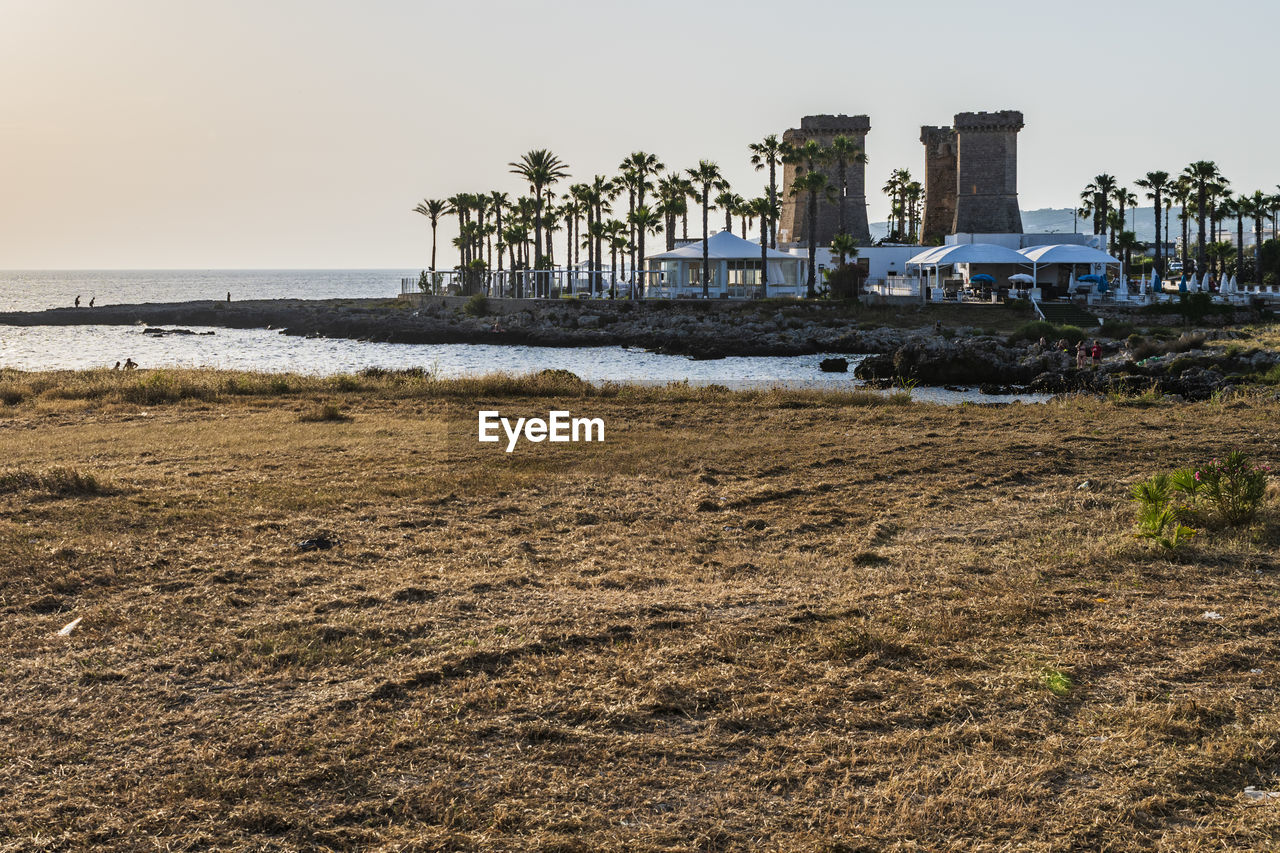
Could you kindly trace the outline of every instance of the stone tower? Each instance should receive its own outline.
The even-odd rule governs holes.
[[[870,128],[869,117],[864,115],[848,116],[842,115],[803,116],[800,128],[784,131],[783,140],[797,147],[812,139],[827,147],[838,134],[848,136],[865,151],[865,137]],[[803,196],[791,197],[791,188],[799,170],[804,172],[805,164],[785,164],[779,200],[781,211],[778,238],[780,243],[796,243],[808,240],[807,199]],[[866,210],[865,166],[851,162],[847,167],[846,228],[850,234],[864,245],[871,243]],[[819,199],[816,229],[816,241],[819,246],[828,246],[838,229],[839,200]],[[837,170],[835,164],[822,164],[817,168],[827,175],[832,186],[839,192]]]
[[[998,112],[958,113],[954,118],[957,181],[953,233],[1023,233],[1017,195],[1017,135],[1024,125],[1022,112],[1007,110]]]
[[[926,244],[938,243],[946,235],[951,233],[955,220],[958,179],[956,133],[951,128],[926,126],[921,128],[920,140],[925,147],[925,199],[921,235],[921,243]]]

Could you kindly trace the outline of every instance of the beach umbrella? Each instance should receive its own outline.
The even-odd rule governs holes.
[[[1188,290],[1187,281],[1187,277],[1184,272],[1180,279],[1178,288],[1180,292],[1185,292]]]
[[[970,282],[994,283],[995,279],[991,275],[985,274],[978,274],[970,277]]]
[[[1019,273],[1008,277],[1008,281],[1026,284],[1033,284],[1035,280],[1034,277],[1029,274]]]
[[[1087,274],[1079,277],[1078,280],[1083,282],[1098,283],[1102,283],[1106,281],[1104,276],[1096,274]]]

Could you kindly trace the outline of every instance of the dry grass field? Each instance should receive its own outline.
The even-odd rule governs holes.
[[[944,408],[851,395],[578,388],[573,384],[160,375],[6,375],[0,385],[0,850],[1210,851],[1268,849],[1280,835],[1280,802],[1253,805],[1244,788],[1280,789],[1280,524],[1275,499],[1255,524],[1238,532],[1206,531],[1172,554],[1134,538],[1128,485],[1157,471],[1205,461],[1232,446],[1280,463],[1279,403],[1257,397],[1193,404],[1075,399],[1038,406]],[[556,407],[606,420],[605,444],[522,445],[514,454],[474,441],[477,409],[532,416]],[[320,537],[338,544],[304,551],[298,544]]]

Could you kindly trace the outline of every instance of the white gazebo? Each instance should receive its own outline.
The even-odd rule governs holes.
[[[707,290],[710,298],[746,298],[802,295],[803,287],[801,283],[802,259],[790,254],[765,248],[763,258],[764,268],[762,272],[762,252],[760,244],[743,239],[728,231],[721,231],[706,240],[710,272]],[[675,250],[649,255],[645,258],[647,285],[644,292],[650,297],[702,297],[703,241],[699,240]]]
[[[1032,275],[1036,280],[1036,287],[1040,286],[1037,277],[1039,267],[1058,264],[1068,264],[1072,266],[1072,279],[1074,283],[1074,265],[1089,265],[1091,269],[1096,266],[1120,265],[1121,262],[1104,251],[1083,245],[1067,244],[1055,244],[1029,247],[1019,250],[1024,259],[1024,263],[1029,263],[1033,270]]]
[[[919,268],[934,268],[934,289],[941,289],[940,272],[941,267],[959,264],[974,265],[1015,265],[1022,266],[1027,263],[1026,258],[1016,250],[1001,245],[986,243],[962,243],[933,247],[919,253],[906,260],[907,265]]]

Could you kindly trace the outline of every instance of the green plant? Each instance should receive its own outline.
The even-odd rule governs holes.
[[[1196,487],[1194,494],[1199,495],[1218,521],[1226,526],[1238,526],[1252,521],[1264,502],[1267,479],[1271,472],[1270,466],[1254,466],[1240,450],[1231,450],[1222,461],[1215,459],[1208,465],[1194,472]]]
[[[1047,667],[1040,672],[1040,682],[1052,693],[1057,697],[1064,698],[1069,695],[1074,686],[1071,677],[1057,668]]]
[[[1155,542],[1167,550],[1174,550],[1186,539],[1195,535],[1195,531],[1183,524],[1189,508],[1174,501],[1182,491],[1186,476],[1184,472],[1174,472],[1173,474],[1159,473],[1142,482],[1136,484],[1131,488],[1130,497],[1137,505],[1136,521],[1138,536]]]
[[[469,298],[463,307],[463,312],[469,316],[476,317],[484,316],[488,314],[488,303],[487,299],[483,294],[477,293]]]

